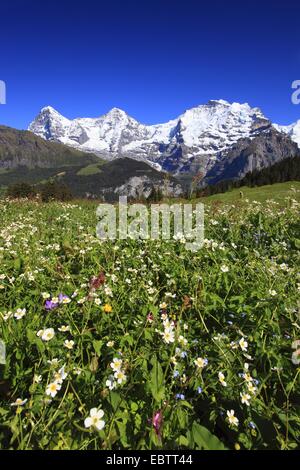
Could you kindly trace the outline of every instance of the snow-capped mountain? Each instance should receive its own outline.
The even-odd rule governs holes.
[[[247,138],[252,139],[271,128],[271,123],[258,108],[252,108],[247,104],[232,103],[222,100],[212,100],[207,103],[188,110],[177,118],[166,123],[154,125],[143,125],[120,109],[114,108],[106,114],[98,118],[79,118],[72,120],[67,119],[51,107],[43,108],[37,117],[29,126],[29,130],[44,139],[58,141],[86,152],[96,153],[103,158],[112,160],[121,156],[143,160],[152,164],[159,165],[163,169],[174,173],[195,172],[202,171],[205,175],[223,155],[228,150],[241,139]]]
[[[300,120],[298,120],[298,121],[291,125],[287,126],[282,126],[275,124],[274,125],[274,126],[278,131],[283,132],[289,135],[293,141],[297,143],[299,148],[300,148]]]

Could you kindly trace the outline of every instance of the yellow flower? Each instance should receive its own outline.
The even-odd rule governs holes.
[[[109,304],[105,304],[103,307],[104,312],[107,313],[111,313],[112,311],[112,306]]]

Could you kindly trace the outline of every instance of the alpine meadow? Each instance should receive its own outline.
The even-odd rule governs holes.
[[[206,203],[204,247],[195,253],[187,251],[181,240],[136,240],[102,241],[96,237],[96,204],[88,201],[71,203],[2,200],[0,237],[1,275],[1,330],[6,349],[6,365],[2,366],[1,393],[1,447],[16,449],[262,449],[295,449],[299,442],[299,382],[300,324],[299,229],[300,185],[295,183],[286,186],[279,199],[264,199],[260,202],[235,196],[231,202],[211,201]]]
[[[101,0],[37,2],[33,0],[2,0],[0,10],[0,346],[0,434],[1,468],[24,466],[56,469],[62,466],[94,467],[119,465],[140,470],[153,465],[193,466],[201,469],[251,465],[252,469],[275,456],[277,466],[292,467],[291,459],[300,455],[300,0],[185,0]]]

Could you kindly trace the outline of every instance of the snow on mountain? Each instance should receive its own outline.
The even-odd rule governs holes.
[[[297,144],[300,149],[300,120],[298,120],[298,121],[291,125],[287,126],[279,126],[281,125],[274,124],[274,126],[278,131],[283,132],[289,135],[293,141],[297,143]]]
[[[241,138],[251,138],[272,125],[258,108],[252,108],[247,104],[232,103],[222,100],[212,100],[206,104],[195,107],[186,111],[179,117],[166,123],[154,125],[143,125],[120,109],[114,108],[106,114],[97,118],[79,118],[72,120],[67,119],[51,107],[43,108],[39,114],[29,127],[30,131],[47,140],[54,140],[87,152],[93,152],[109,160],[124,156],[144,160],[153,164],[159,165],[164,169],[176,173],[200,170],[206,172],[211,168],[221,152],[228,149]]]

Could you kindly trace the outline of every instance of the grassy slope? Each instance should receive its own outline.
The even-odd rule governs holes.
[[[22,131],[4,126],[0,126],[0,168],[16,169],[21,166],[33,169],[37,167],[44,168],[57,168],[67,166],[80,166],[87,165],[99,162],[99,158],[92,154],[85,153],[56,142],[50,142],[43,139],[28,131]]]
[[[281,204],[285,204],[285,197],[291,197],[297,200],[300,200],[300,182],[294,181],[289,181],[291,182],[280,183],[258,187],[251,188],[247,187],[244,187],[227,192],[226,193],[218,194],[203,198],[199,199],[201,201],[207,203],[217,202],[230,203],[236,202],[241,200],[240,192],[242,191],[243,195],[243,199],[249,199],[249,201],[257,201],[263,203],[269,199],[273,199]],[[296,192],[291,189],[295,188]]]

